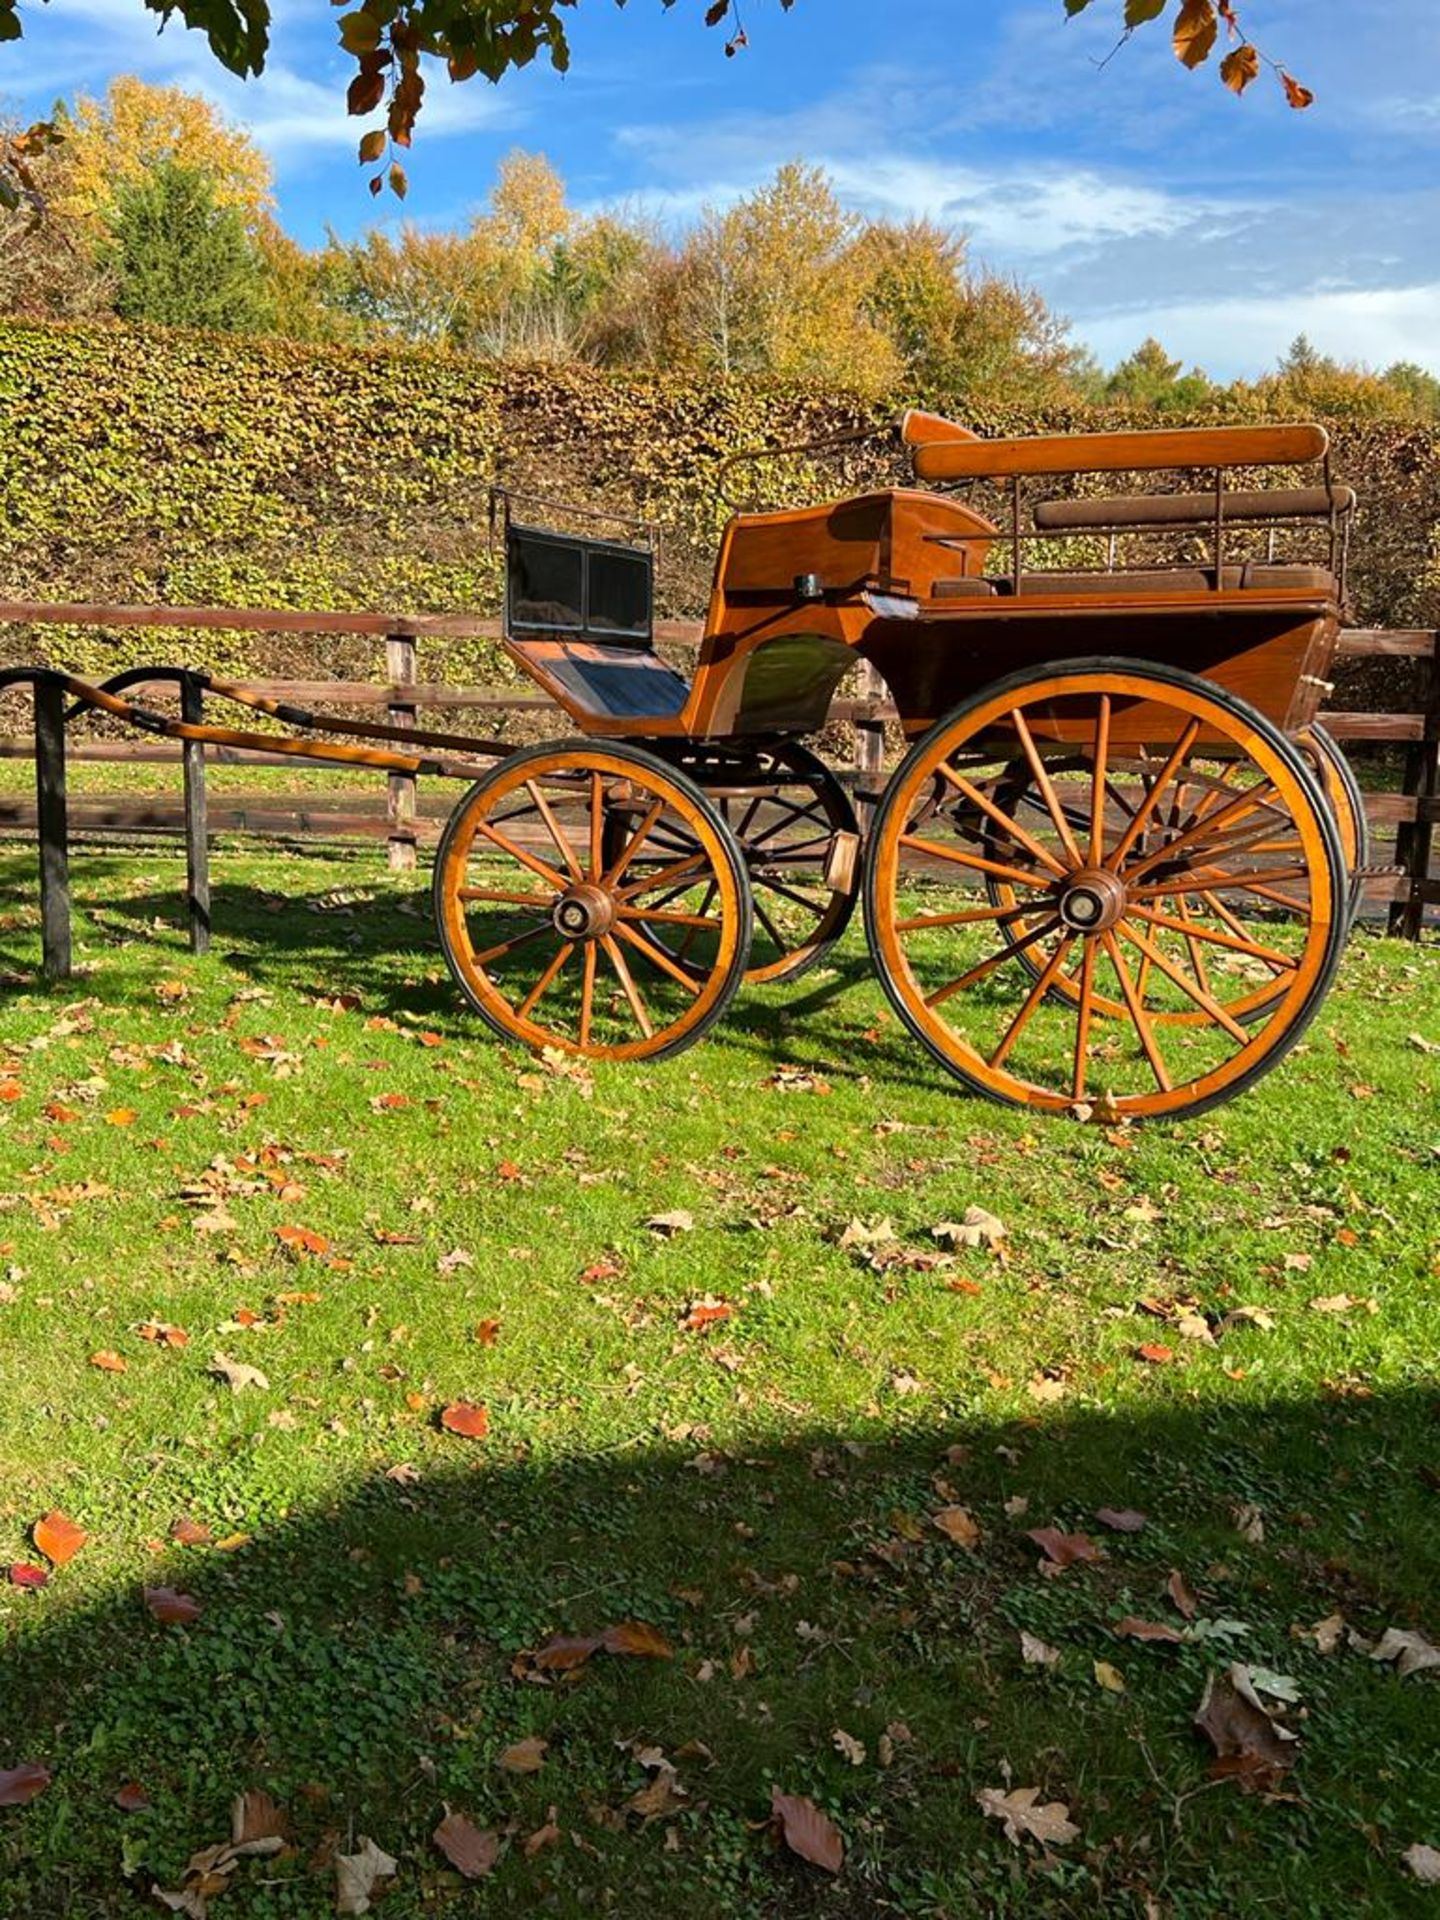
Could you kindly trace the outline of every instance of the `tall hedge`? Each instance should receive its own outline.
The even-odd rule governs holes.
[[[0,512],[4,533],[0,591],[13,598],[493,612],[500,574],[487,534],[487,492],[493,482],[647,515],[661,530],[661,610],[677,614],[702,610],[715,539],[728,511],[715,488],[720,463],[742,447],[819,438],[894,412],[842,394],[746,380],[614,373],[579,367],[516,367],[415,350],[314,348],[268,338],[0,321]],[[1432,430],[1335,421],[1336,469],[1362,492],[1352,574],[1357,617],[1374,624],[1432,623],[1436,618],[1436,526],[1440,519],[1440,443]],[[755,478],[771,500],[813,498],[903,476],[895,451],[877,443],[825,461],[768,461]],[[368,648],[327,641],[317,648],[207,635],[189,653],[224,668],[275,666],[368,670]],[[180,652],[175,637],[132,632],[109,641],[80,630],[50,635],[47,651],[84,671]],[[973,423],[988,432],[1125,424],[1125,415],[1076,412],[1040,420],[999,411]],[[459,648],[427,662],[426,675],[472,678],[497,670],[483,650]],[[1209,418],[1245,418],[1243,401],[1229,395]],[[11,655],[34,648],[33,635],[10,633]]]

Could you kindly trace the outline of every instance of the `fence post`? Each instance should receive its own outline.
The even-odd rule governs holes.
[[[72,960],[70,915],[64,707],[65,693],[59,678],[46,672],[36,677],[33,694],[43,976],[55,982],[70,977]]]
[[[1392,902],[1389,914],[1389,934],[1418,941],[1424,929],[1429,873],[1434,837],[1434,804],[1440,797],[1440,631],[1432,635],[1432,649],[1424,664],[1424,682],[1421,702],[1425,715],[1424,738],[1406,750],[1401,792],[1417,801],[1417,820],[1403,823],[1397,831],[1395,858],[1408,880],[1408,893],[1405,899]]]
[[[411,871],[416,866],[415,823],[416,811],[416,780],[412,774],[392,773],[387,776],[387,813],[390,830],[388,842],[388,864],[392,871]],[[416,673],[416,643],[412,636],[391,633],[386,639],[386,678],[391,687],[413,687]],[[389,722],[398,727],[415,727],[417,711],[413,702],[399,701],[392,696],[387,710]]]
[[[856,811],[862,831],[868,833],[877,804],[865,794],[878,792],[884,765],[885,725],[883,718],[861,716],[855,722]],[[863,701],[879,703],[887,698],[886,682],[869,660],[862,662],[860,696]]]
[[[208,855],[207,798],[204,741],[186,739],[182,748],[187,872],[186,904],[191,952],[200,956],[209,950],[211,930],[211,906]],[[203,723],[203,689],[197,678],[187,673],[181,683],[181,719],[186,723],[196,725]]]

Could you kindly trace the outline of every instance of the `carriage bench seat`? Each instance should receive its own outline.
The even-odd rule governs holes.
[[[1021,575],[1019,595],[1101,595],[1119,600],[1131,594],[1195,594],[1212,592],[1216,586],[1213,567],[1176,567],[1129,571],[1038,572]],[[1222,568],[1221,585],[1227,591],[1303,590],[1333,601],[1338,600],[1339,586],[1333,573],[1322,567],[1253,561]],[[1014,582],[1008,577],[989,578],[974,576],[935,580],[931,598],[944,601],[1014,597]]]

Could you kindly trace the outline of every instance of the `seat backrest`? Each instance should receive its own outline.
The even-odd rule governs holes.
[[[653,643],[653,561],[649,548],[511,523],[506,528],[505,630],[511,638],[577,638],[601,646],[645,650]]]

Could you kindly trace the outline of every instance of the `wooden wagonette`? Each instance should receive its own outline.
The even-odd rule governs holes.
[[[1352,493],[1331,480],[1324,430],[1308,425],[984,440],[939,417],[911,412],[899,425],[919,482],[798,510],[736,513],[723,532],[699,663],[688,681],[655,648],[650,544],[635,522],[548,512],[501,494],[507,561],[504,643],[513,660],[569,715],[573,736],[522,751],[464,735],[316,715],[189,673],[179,719],[136,708],[118,681],[99,687],[40,668],[0,676],[36,682],[37,720],[54,729],[62,697],[187,741],[277,751],[276,734],[223,729],[199,718],[201,698],[258,707],[293,728],[284,752],[470,779],[435,858],[434,897],[441,942],[460,992],[496,1031],[534,1047],[637,1060],[678,1052],[719,1019],[743,982],[788,980],[825,957],[862,900],[866,937],[884,988],[908,1029],[967,1087],[1008,1104],[1101,1117],[1195,1114],[1239,1092],[1278,1062],[1315,1014],[1338,964],[1365,855],[1364,812],[1344,758],[1315,721],[1337,644]],[[846,789],[804,744],[859,661],[887,684],[909,744],[863,839]],[[1099,475],[1136,475],[1147,491],[1108,494]]]

